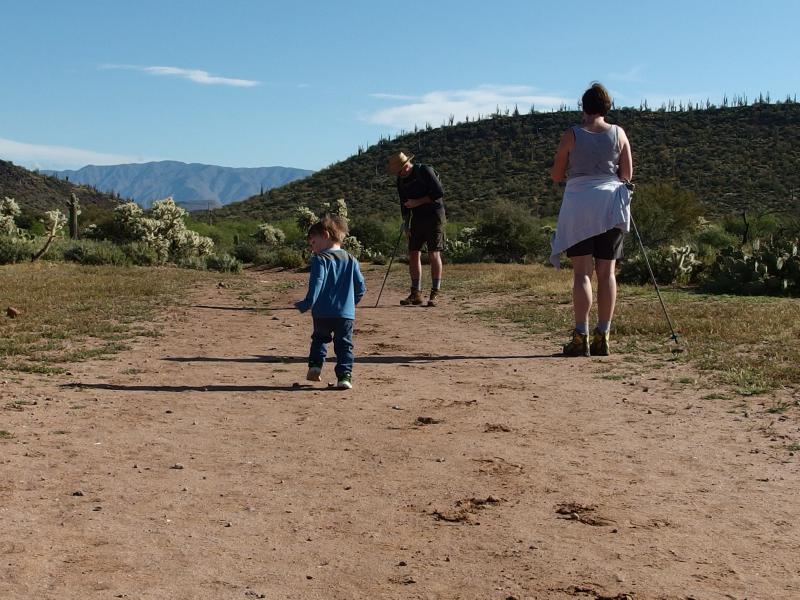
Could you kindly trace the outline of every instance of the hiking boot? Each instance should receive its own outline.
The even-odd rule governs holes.
[[[421,290],[415,289],[412,288],[410,293],[408,297],[400,301],[400,304],[405,306],[408,305],[413,305],[417,306],[423,303],[422,295],[421,294]]]
[[[440,291],[437,289],[433,289],[430,293],[429,299],[427,303],[428,308],[429,307],[436,307],[437,305],[437,299],[440,295]]]
[[[353,387],[351,380],[351,374],[348,373],[338,376],[337,387],[339,389],[352,389]]]
[[[308,372],[307,370],[306,380],[311,381],[319,382],[321,379],[322,365],[311,364],[313,365],[309,365]]]
[[[610,354],[609,349],[609,332],[603,332],[596,328],[593,330],[593,339],[590,345],[590,351],[592,356],[607,356]]]
[[[590,356],[590,348],[587,334],[583,334],[573,329],[573,336],[571,341],[563,347],[563,352],[564,356],[576,357],[581,356]]]

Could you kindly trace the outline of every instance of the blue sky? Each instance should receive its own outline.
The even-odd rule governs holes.
[[[619,105],[638,105],[644,99],[656,107],[666,99],[720,102],[723,95],[770,93],[773,99],[800,93],[799,41],[800,3],[790,0],[671,1],[627,3],[445,0],[414,3],[376,0],[274,2],[265,0],[191,1],[0,0],[0,158],[30,167],[61,168],[167,159],[241,167],[278,165],[318,169],[345,158],[382,136],[429,122],[436,127],[452,113],[457,121],[504,106],[547,110],[563,103],[573,106],[593,79],[608,85]]]

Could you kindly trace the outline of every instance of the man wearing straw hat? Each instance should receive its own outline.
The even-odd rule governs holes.
[[[413,154],[407,155],[400,151],[389,158],[387,169],[388,173],[397,177],[397,188],[400,199],[404,228],[408,237],[409,267],[411,282],[411,290],[409,296],[401,301],[401,305],[423,305],[421,289],[421,250],[426,244],[430,260],[432,284],[431,291],[427,305],[432,307],[436,306],[442,279],[442,262],[441,253],[444,249],[445,241],[445,212],[443,200],[443,188],[434,170],[430,166],[412,163]]]

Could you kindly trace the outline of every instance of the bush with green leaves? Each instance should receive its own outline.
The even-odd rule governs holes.
[[[498,262],[524,262],[544,260],[550,253],[550,239],[540,221],[525,208],[502,199],[484,212],[478,222],[473,235],[473,245],[480,249],[483,259]]]
[[[781,295],[800,296],[800,257],[797,240],[780,242],[761,242],[756,239],[750,252],[736,248],[729,248],[721,251],[706,277],[703,286],[705,290],[714,293],[725,293],[749,295]]]
[[[130,242],[119,246],[132,264],[139,266],[154,266],[160,264],[160,260],[158,255],[152,247],[142,242]]]
[[[400,231],[399,222],[385,221],[372,217],[354,219],[350,229],[350,234],[355,237],[361,242],[365,249],[372,253],[386,255],[390,255],[394,250]]]
[[[80,241],[75,240],[63,250],[63,259],[69,262],[74,262],[85,265],[106,265],[123,266],[131,263],[131,259],[125,252],[122,247],[109,241],[80,240]]]
[[[692,192],[664,184],[655,185],[638,185],[632,199],[631,209],[637,228],[644,244],[648,249],[687,241],[702,224],[703,207]]]
[[[205,257],[205,264],[207,269],[221,272],[240,273],[243,266],[241,261],[226,253],[219,254],[212,254]]]
[[[0,235],[0,265],[30,261],[36,249],[34,240],[21,237],[14,236]]]

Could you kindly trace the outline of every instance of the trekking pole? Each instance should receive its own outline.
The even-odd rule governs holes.
[[[672,322],[669,316],[658,285],[652,269],[643,243],[637,227],[631,213],[630,217],[632,226],[638,241],[649,273],[666,319],[671,331],[671,339],[675,342],[676,346],[672,351],[675,353],[683,352]],[[623,181],[632,196],[636,185],[629,181]]]
[[[401,240],[403,236],[405,231],[403,227],[401,226],[400,234],[395,245],[386,273],[375,304],[375,308],[377,308],[385,285],[389,275],[392,265],[393,261],[395,257]]]
[[[683,352],[672,322],[669,316],[658,285],[649,261],[646,251],[632,215],[631,216],[631,222],[642,252],[648,270],[660,303],[666,319],[669,325],[671,332],[671,339],[675,341],[676,347],[671,351],[674,353],[678,353]]]

